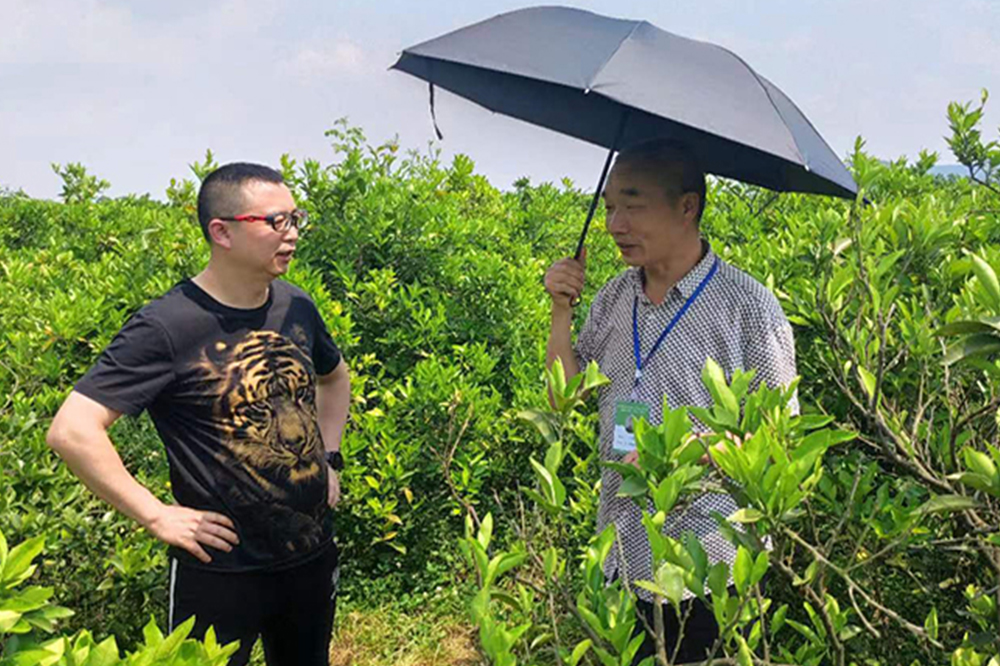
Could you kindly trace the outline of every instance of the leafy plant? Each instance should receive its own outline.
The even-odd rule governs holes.
[[[83,630],[72,636],[52,636],[57,630],[57,622],[72,615],[69,609],[51,603],[53,589],[36,586],[19,587],[36,572],[37,565],[33,563],[45,547],[43,537],[32,538],[9,550],[4,535],[0,531],[0,666],[208,666],[224,666],[239,647],[237,642],[223,647],[217,643],[213,628],[208,629],[203,643],[188,638],[196,620],[192,617],[165,637],[152,620],[143,629],[144,643],[137,649],[122,659],[114,636],[98,642],[89,631]]]

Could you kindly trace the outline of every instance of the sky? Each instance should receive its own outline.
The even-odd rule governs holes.
[[[532,3],[498,0],[454,1],[434,0],[174,0],[168,2],[109,0],[0,0],[0,188],[22,189],[34,197],[55,198],[61,187],[51,163],[83,162],[91,172],[111,182],[110,194],[147,193],[162,199],[171,178],[191,177],[189,166],[211,148],[220,162],[243,160],[276,164],[283,153],[328,163],[337,159],[323,132],[344,116],[376,144],[397,136],[402,148],[425,150],[434,136],[428,109],[426,84],[389,68],[402,49],[463,26]],[[982,87],[993,91],[984,122],[985,135],[996,138],[1000,124],[1000,0],[577,0],[573,6],[620,18],[643,19],[673,33],[718,44],[734,51],[793,99],[839,156],[847,155],[859,134],[880,159],[915,158],[922,148],[940,152],[940,163],[954,163],[945,141],[947,102],[978,100]],[[436,104],[443,159],[467,153],[496,187],[507,188],[522,175],[537,183],[569,177],[583,188],[592,188],[603,162],[604,150],[488,111],[442,91]]]

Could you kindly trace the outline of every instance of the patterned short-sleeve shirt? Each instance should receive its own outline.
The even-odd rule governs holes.
[[[574,349],[581,369],[593,359],[612,383],[599,389],[600,451],[602,460],[617,460],[620,456],[612,450],[616,402],[633,399],[649,404],[651,422],[661,423],[664,399],[672,410],[682,406],[710,407],[713,401],[700,376],[708,358],[714,359],[730,378],[735,369],[756,369],[754,385],[763,382],[772,387],[789,384],[796,376],[795,354],[792,330],[777,300],[767,288],[742,271],[720,260],[706,243],[701,261],[670,290],[661,304],[654,304],[645,294],[641,269],[631,267],[611,280],[597,293]],[[652,579],[652,556],[639,508],[631,498],[617,496],[622,477],[608,468],[602,471],[597,531],[614,522],[619,540],[604,568],[609,578],[617,573],[630,582]],[[711,514],[714,510],[727,517],[738,508],[729,495],[703,494],[666,520],[663,533],[679,539],[689,529],[699,538],[712,562],[735,562],[735,548],[721,535]],[[647,363],[646,356],[668,324],[719,261],[712,278]],[[633,347],[633,307],[637,301],[637,322],[644,368],[636,396],[631,398],[636,369]],[[650,595],[640,588],[638,594],[649,601]],[[694,421],[696,431],[705,427]]]

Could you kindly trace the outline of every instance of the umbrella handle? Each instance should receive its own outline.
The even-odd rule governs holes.
[[[590,205],[583,229],[578,242],[574,256],[574,260],[579,260],[582,255],[588,230],[595,213],[599,201],[603,193],[604,186],[609,172],[612,161],[622,137],[628,116],[628,110],[625,110],[622,115],[616,135],[607,156],[595,191]],[[581,298],[577,296],[569,301],[572,307],[579,305]]]

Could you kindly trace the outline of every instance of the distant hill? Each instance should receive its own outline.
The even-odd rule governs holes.
[[[963,177],[968,175],[968,169],[962,165],[955,164],[953,165],[935,165],[929,172],[934,175],[950,176],[954,175],[955,176]]]

